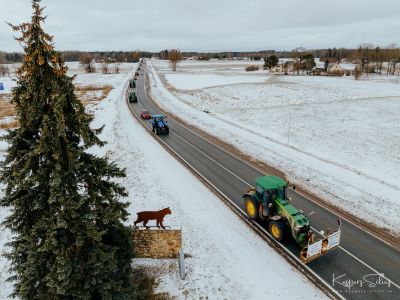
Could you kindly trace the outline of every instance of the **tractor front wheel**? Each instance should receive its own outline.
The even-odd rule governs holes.
[[[253,220],[257,220],[258,218],[258,209],[255,200],[249,197],[245,197],[244,200],[244,204],[246,213],[249,218]]]
[[[276,221],[270,221],[269,224],[269,231],[273,238],[278,241],[281,242],[282,242],[284,238],[285,226],[284,222],[283,220],[280,220]]]

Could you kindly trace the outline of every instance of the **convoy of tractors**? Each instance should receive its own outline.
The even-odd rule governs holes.
[[[157,135],[165,134],[168,135],[169,133],[169,128],[167,124],[167,116],[160,114],[156,114],[152,115],[148,110],[142,110],[139,116],[143,119],[149,119],[152,127],[152,131]],[[129,86],[128,97],[129,103],[138,103],[137,91],[136,87],[137,87],[136,81],[138,80],[139,76],[139,72],[142,66],[143,61],[141,61],[135,73],[134,78],[129,80]]]
[[[339,229],[328,229],[326,233],[322,232],[313,232],[311,225],[309,220],[303,211],[297,209],[291,202],[291,200],[287,195],[289,184],[281,178],[274,176],[262,176],[255,179],[255,187],[251,188],[242,196],[243,200],[244,210],[248,218],[265,228],[273,239],[281,243],[287,240],[293,240],[300,246],[299,257],[303,263],[307,263],[323,255],[339,246],[340,236],[340,221],[338,220]],[[166,121],[167,117],[161,114],[152,114],[146,110],[142,110],[140,116],[143,119],[150,119],[152,130],[156,135],[169,134],[169,128]],[[142,60],[133,78],[129,82],[128,98],[130,103],[135,103],[138,101],[136,91],[136,81],[139,76],[138,72],[142,66]],[[295,186],[290,187],[295,191]]]

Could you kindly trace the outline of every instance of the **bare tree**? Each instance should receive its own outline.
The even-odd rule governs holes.
[[[383,65],[385,58],[385,54],[383,50],[378,46],[377,46],[372,53],[371,58],[372,56],[371,63],[373,62],[373,70],[375,73],[382,74]]]
[[[121,62],[120,62],[116,60],[114,63],[114,70],[115,74],[119,74],[120,70],[120,68]]]
[[[369,65],[372,59],[372,55],[375,47],[374,45],[369,43],[365,43],[365,44],[360,45],[358,49],[354,52],[352,57],[352,61],[360,67],[360,69],[361,73],[365,73],[370,72],[370,70]]]
[[[5,64],[6,62],[5,53],[1,52],[0,53],[0,64]]]
[[[120,66],[126,59],[124,55],[120,54],[121,55],[118,55],[114,62],[114,70],[117,75],[120,71]]]
[[[304,56],[306,49],[303,47],[298,47],[294,49],[293,48],[291,55],[291,56],[294,60],[294,67],[293,71],[297,70],[297,75],[299,75],[300,70],[303,69],[304,69],[304,64],[303,59],[304,61]]]
[[[400,64],[400,50],[397,46],[397,44],[391,44],[387,47],[386,52],[386,53],[388,64],[387,74],[394,75],[395,75],[396,70],[396,66],[399,62]]]
[[[108,57],[102,57],[104,58],[100,58],[98,62],[99,62],[100,66],[101,69],[103,74],[109,74],[109,69],[111,61],[112,62],[110,58]]]
[[[0,52],[0,74],[1,76],[5,76],[9,74],[9,70],[8,66],[4,65],[6,62],[5,54],[2,52]]]
[[[291,55],[294,60],[294,70],[298,71],[297,72],[297,75],[299,75],[300,70],[305,71],[309,71],[313,69],[316,66],[314,56],[311,52],[307,51],[306,50],[306,49],[302,47],[299,47],[292,50],[292,54]]]
[[[354,70],[354,77],[357,81],[359,79],[362,73],[361,71],[361,67],[360,67],[357,65]]]
[[[178,49],[172,49],[168,51],[168,58],[170,62],[171,69],[174,71],[176,71],[177,64],[182,60],[182,55],[180,50]]]
[[[1,64],[0,65],[0,75],[3,76],[9,75],[10,73],[8,66]]]
[[[141,55],[140,51],[132,51],[134,52],[130,52],[130,60],[133,62],[139,62],[140,57]]]
[[[95,65],[93,57],[88,53],[83,53],[80,57],[80,63],[84,68],[87,73],[91,73],[95,72]]]

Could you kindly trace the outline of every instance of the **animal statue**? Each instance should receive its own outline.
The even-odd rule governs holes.
[[[171,214],[171,210],[168,207],[158,211],[146,211],[138,212],[137,215],[137,219],[134,223],[135,226],[139,223],[143,222],[143,226],[147,227],[146,228],[146,229],[150,228],[147,224],[149,220],[156,220],[156,224],[159,229],[160,225],[162,229],[166,229],[163,225],[163,221],[164,217],[168,214]]]

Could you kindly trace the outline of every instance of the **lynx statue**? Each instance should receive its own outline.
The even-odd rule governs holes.
[[[139,223],[143,222],[143,227],[144,225],[147,229],[150,228],[147,224],[149,220],[156,220],[156,226],[165,229],[165,228],[162,223],[164,218],[167,214],[171,214],[171,210],[168,207],[158,211],[148,211],[138,212],[137,215],[137,219],[134,223],[135,227],[137,223]]]

